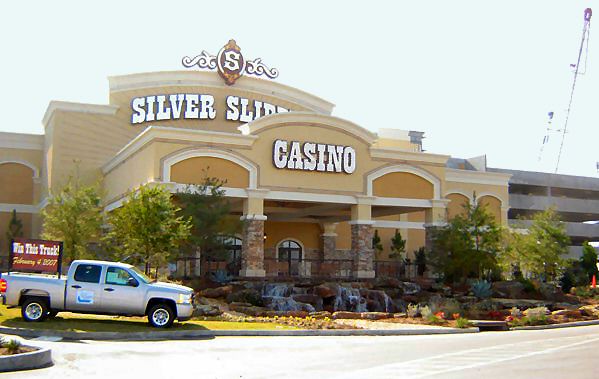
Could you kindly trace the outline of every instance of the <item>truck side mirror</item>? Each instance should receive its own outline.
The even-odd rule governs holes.
[[[127,284],[128,286],[137,287],[139,284],[137,280],[135,278],[131,277],[130,277],[127,282]]]

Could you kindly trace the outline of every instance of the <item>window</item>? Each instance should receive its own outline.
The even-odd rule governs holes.
[[[296,242],[292,240],[286,240],[279,244],[278,252],[278,256],[280,261],[287,261],[289,260],[298,261],[302,260],[302,249],[300,245]]]
[[[100,283],[100,278],[102,267],[97,265],[80,264],[77,268],[75,272],[74,279],[75,281],[91,283]]]
[[[105,283],[113,285],[128,285],[129,278],[133,278],[129,273],[129,272],[124,269],[115,267],[108,267],[106,274]]]

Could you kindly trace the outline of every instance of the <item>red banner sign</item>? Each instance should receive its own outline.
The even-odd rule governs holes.
[[[62,242],[56,241],[36,240],[19,238],[12,240],[11,245],[10,270],[19,271],[31,271],[51,273],[56,273],[60,271],[60,267],[62,255]]]

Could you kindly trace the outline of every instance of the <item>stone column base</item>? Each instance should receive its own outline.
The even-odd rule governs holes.
[[[375,278],[375,271],[373,270],[359,270],[354,273],[356,278],[361,279],[370,279]]]
[[[265,277],[266,273],[264,269],[241,269],[239,275],[242,277]]]

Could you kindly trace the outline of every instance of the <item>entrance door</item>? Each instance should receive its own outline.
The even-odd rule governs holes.
[[[284,240],[279,246],[278,252],[279,262],[288,262],[288,276],[299,276],[299,265],[302,260],[302,249],[300,245],[295,241],[291,240]]]

